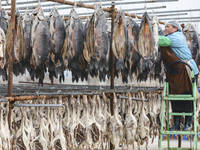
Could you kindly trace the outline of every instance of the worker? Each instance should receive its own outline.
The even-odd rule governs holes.
[[[163,59],[168,63],[168,65],[174,61],[181,60],[187,62],[191,67],[193,71],[196,78],[196,83],[199,72],[197,66],[195,62],[192,58],[192,55],[190,49],[189,49],[184,36],[182,32],[182,28],[176,20],[171,20],[165,23],[165,36],[159,36],[159,45],[161,49]],[[190,77],[191,77],[188,72],[186,68],[186,65],[182,64],[175,64],[173,65],[177,65],[172,69],[171,74],[169,81],[169,90],[170,94],[192,94],[192,89]],[[191,101],[171,101],[172,107],[172,111],[175,112],[193,112],[193,102]],[[181,116],[173,116],[174,120],[174,124],[170,129],[170,131],[175,131],[180,130],[180,128]],[[184,131],[188,131],[191,129],[191,125],[193,117],[194,116],[185,116],[185,125],[183,129]],[[185,67],[181,69],[182,65],[183,66]]]

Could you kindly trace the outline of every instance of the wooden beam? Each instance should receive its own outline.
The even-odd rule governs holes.
[[[51,1],[60,3],[74,6],[75,3],[70,1],[62,0],[48,0],[46,1]],[[77,8],[78,7],[81,7],[91,9],[95,9],[95,6],[94,5],[90,5],[81,3],[76,3]],[[111,8],[102,8],[104,11],[111,12]]]
[[[11,36],[13,38],[8,40],[11,40],[10,45],[10,50],[7,51],[9,51],[8,56],[8,92],[7,90],[8,96],[12,96],[13,82],[13,65],[14,49],[14,43],[15,35],[14,37],[15,29],[15,16],[16,4],[16,0],[12,0],[11,5],[11,34],[12,32]],[[11,112],[13,107],[10,106],[14,103],[10,102],[9,101],[9,105],[8,120],[9,130],[12,131],[11,129],[12,125],[11,124]],[[11,148],[12,150],[13,148],[13,143]]]
[[[51,1],[60,3],[74,6],[75,3],[70,1],[62,0],[48,0],[46,1]],[[89,5],[81,3],[76,3],[77,6],[80,7],[91,9],[96,9],[94,5]],[[143,18],[141,17],[143,16],[138,16],[134,14],[124,13],[127,17],[128,16],[135,18],[137,17],[139,19]],[[109,12],[113,11],[112,10],[112,8],[108,8],[102,7],[103,10]],[[158,22],[161,24],[165,24],[165,22],[161,21]],[[115,13],[116,13],[120,12],[115,9],[115,11],[114,9]]]
[[[11,14],[11,22],[10,26],[11,24],[12,39],[8,39],[11,40],[10,45],[10,49],[8,55],[8,96],[12,96],[12,92],[13,76],[13,64],[14,48],[14,42],[15,36],[14,38],[15,33],[14,35],[15,31],[15,16],[16,4],[16,0],[12,0],[12,1],[11,5],[12,3],[11,9],[12,7]]]
[[[112,50],[112,43],[113,35],[114,25],[114,21],[116,17],[115,5],[113,5],[112,4],[111,10],[112,8],[111,18],[112,16],[111,28],[111,32],[110,47],[110,61],[109,63],[110,67],[108,68],[110,68],[109,72],[110,70],[110,76],[111,74],[110,81],[110,89],[114,89],[114,65],[115,58]],[[112,117],[114,115],[114,111],[113,106],[114,97],[113,93],[109,96],[111,96],[110,99],[110,107]],[[110,142],[110,150],[114,150],[115,149],[115,145],[112,144],[112,142]],[[114,2],[112,3],[114,4]]]

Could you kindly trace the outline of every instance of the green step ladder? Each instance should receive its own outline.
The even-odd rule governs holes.
[[[163,134],[168,136],[167,140],[168,150],[191,150],[191,148],[170,148],[170,134],[181,135],[194,135],[194,145],[192,149],[192,150],[196,150],[198,149],[197,140],[197,132],[196,113],[196,83],[195,79],[194,74],[191,67],[185,62],[181,61],[176,61],[169,65],[167,74],[167,78],[164,83],[163,97],[162,112],[161,125],[161,129],[159,143],[159,150],[162,150],[162,136]],[[168,84],[169,76],[169,72],[170,66],[171,66],[176,63],[182,63],[186,64],[190,68],[192,76],[192,95],[180,94],[169,94],[169,82]],[[169,131],[169,115],[186,116],[191,116],[194,114],[193,119],[194,117],[194,130],[192,131]],[[193,101],[193,113],[170,113],[169,110],[169,101],[171,101],[172,100],[189,100]],[[164,121],[165,113],[165,106],[167,103],[167,131],[163,130]]]

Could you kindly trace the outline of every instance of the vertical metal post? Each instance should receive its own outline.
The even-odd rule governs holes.
[[[113,32],[114,21],[116,16],[115,11],[115,5],[112,5],[112,12],[111,10],[112,14],[111,29],[110,49],[110,58],[109,62],[110,60],[109,64],[110,63],[109,65],[111,78],[110,79],[110,89],[114,89],[114,64],[115,58],[112,50],[112,46]],[[110,103],[111,115],[115,114],[114,113],[113,108],[113,93],[110,97]],[[115,148],[115,147],[110,141],[110,150],[114,150]],[[112,3],[114,3],[113,1]]]

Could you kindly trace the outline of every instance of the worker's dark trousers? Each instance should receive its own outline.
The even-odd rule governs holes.
[[[172,107],[172,111],[175,112],[193,112],[193,101],[171,101]],[[185,91],[187,92],[183,92],[182,94],[192,94],[192,91]],[[195,75],[196,79],[196,83],[197,83],[198,75]]]

